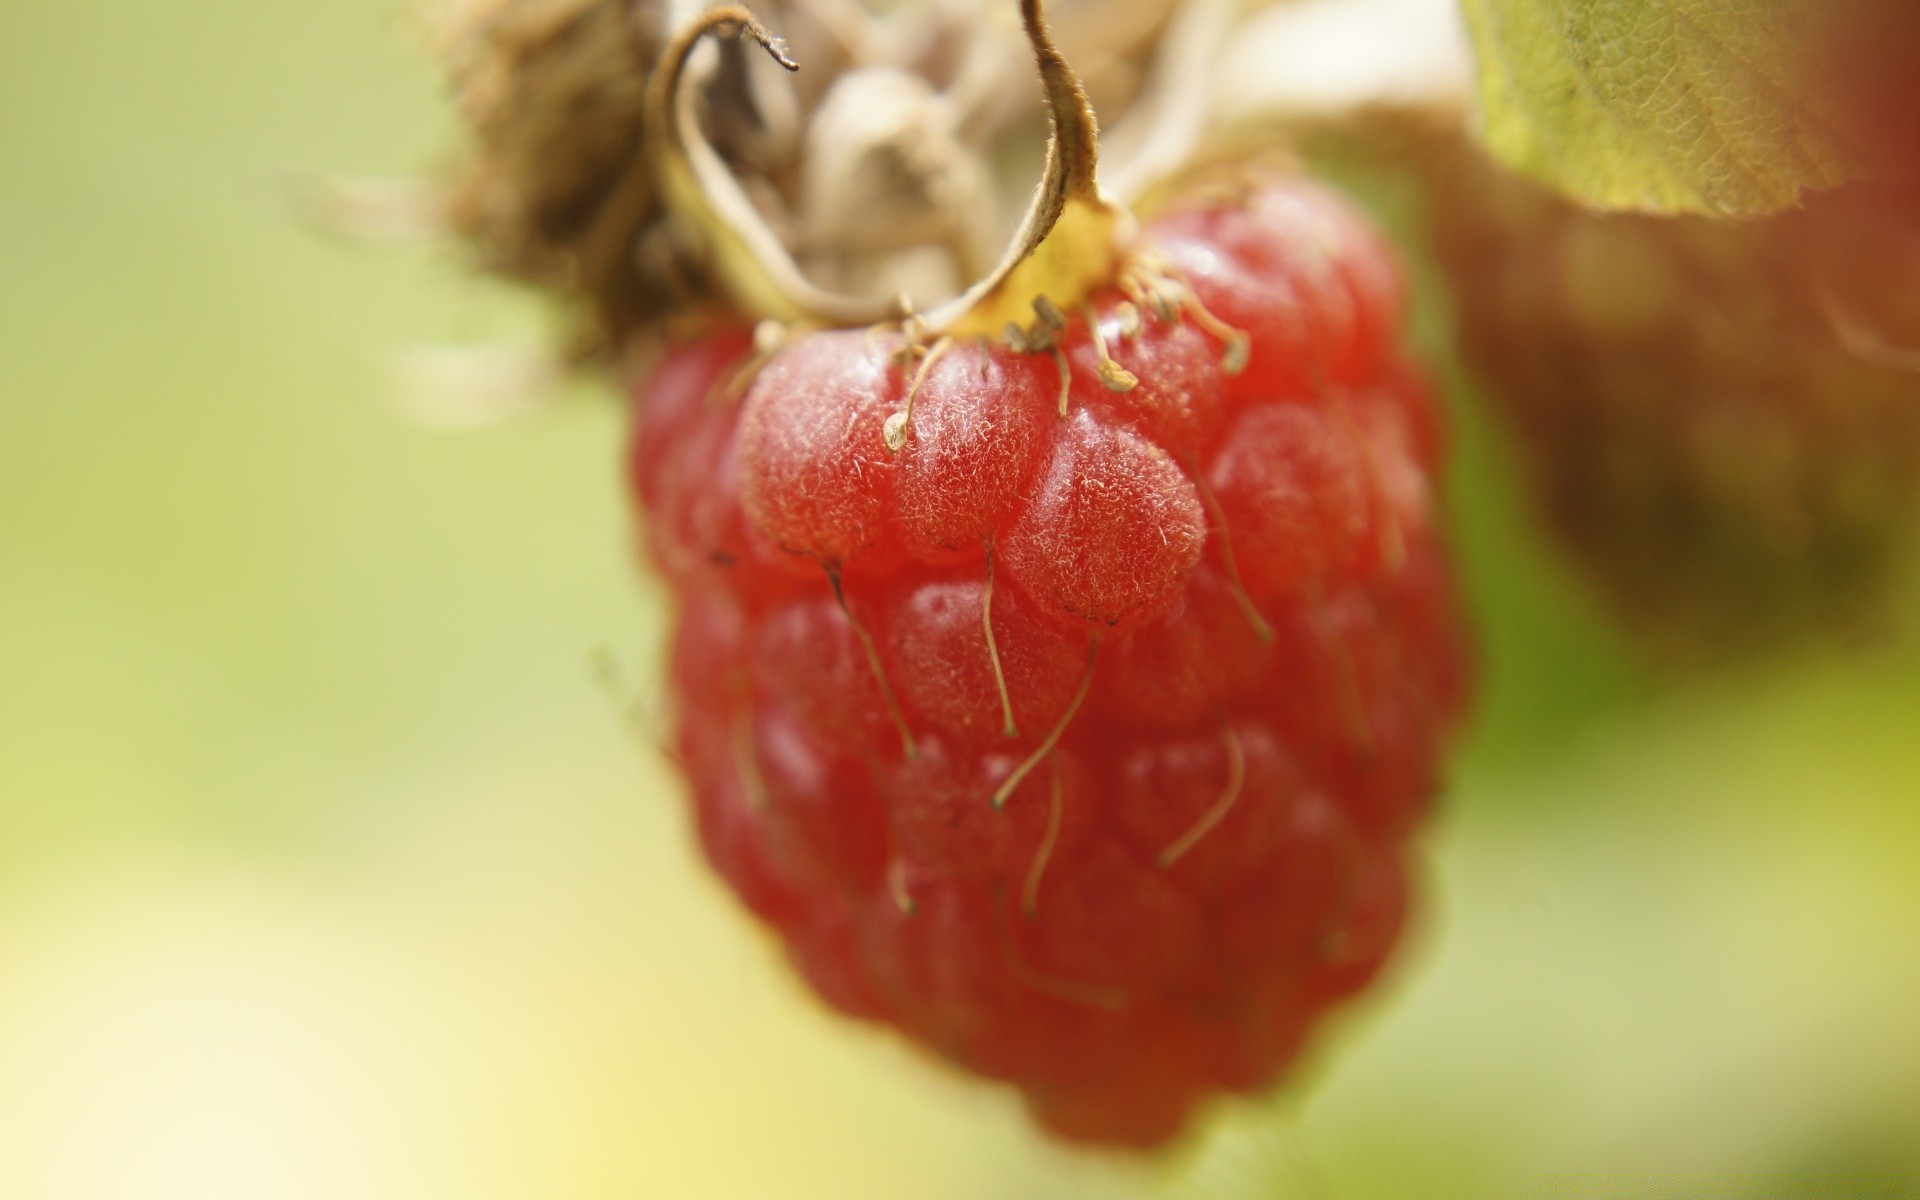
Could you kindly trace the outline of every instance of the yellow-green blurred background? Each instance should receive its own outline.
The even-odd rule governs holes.
[[[1147,1166],[1049,1149],[1028,1133],[1013,1102],[817,1010],[696,863],[669,770],[634,737],[590,664],[603,651],[648,704],[664,619],[659,595],[629,567],[615,406],[585,392],[503,431],[430,432],[396,415],[386,360],[411,342],[540,341],[537,305],[466,279],[451,255],[348,247],[299,226],[276,184],[290,168],[403,174],[433,167],[454,131],[396,0],[9,0],[0,7],[0,1198],[498,1197],[1492,1197],[1510,1195],[1886,1195],[1920,1165],[1920,660],[1910,639],[1661,685],[1637,666],[1524,518],[1502,445],[1465,411],[1454,509],[1487,659],[1483,710],[1431,839],[1430,911],[1396,978],[1290,1091],[1233,1113],[1181,1155]]]

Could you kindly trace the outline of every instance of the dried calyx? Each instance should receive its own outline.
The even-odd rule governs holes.
[[[938,298],[957,294],[994,264],[1025,185],[1003,179],[1009,149],[1038,142],[1025,89],[1014,86],[1024,63],[1017,24],[969,0],[910,0],[871,11],[859,0],[760,0],[759,13],[808,67],[797,77],[766,70],[747,39],[722,41],[717,64],[695,54],[664,108],[678,138],[689,122],[734,182],[736,229],[758,223],[821,295]],[[428,233],[453,232],[488,272],[532,284],[574,305],[581,355],[603,358],[653,330],[713,306],[760,311],[732,295],[737,279],[719,273],[703,222],[678,219],[646,128],[672,37],[702,5],[666,0],[416,0],[423,37],[442,64],[469,136],[467,147],[419,204]],[[1057,0],[1055,39],[1084,75],[1102,111],[1124,112],[1141,89],[1146,65],[1179,6],[1172,0],[1140,0],[1119,19],[1105,0]],[[358,202],[346,213],[323,212],[330,228],[388,236],[389,204],[370,222]]]
[[[828,290],[810,281],[703,135],[686,72],[696,48],[711,34],[735,34],[752,40],[790,72],[798,67],[784,47],[746,8],[728,7],[706,13],[680,30],[668,45],[650,83],[647,132],[649,160],[662,182],[667,207],[702,243],[712,267],[737,305],[753,316],[791,322],[842,326],[911,321],[916,338],[999,333],[1010,325],[1031,331],[1028,338],[1038,343],[1061,306],[1076,306],[1093,286],[1111,279],[1132,227],[1126,212],[1102,193],[1097,182],[1098,128],[1084,88],[1054,43],[1037,0],[1021,0],[1022,20],[1044,85],[1052,129],[1044,176],[1018,232],[996,268],[961,294],[925,313],[916,313],[911,298],[858,296]]]
[[[633,168],[633,148],[640,136],[645,86],[633,63],[653,59],[663,40],[664,12],[626,0],[428,0],[420,10],[425,37],[445,67],[461,115],[470,131],[470,145],[445,185],[440,218],[471,247],[485,269],[567,296],[590,298],[600,327],[629,328],[653,321],[688,290],[652,236],[661,215],[651,189]]]
[[[1124,273],[1130,223],[1095,187],[1093,102],[1107,118],[1105,191],[1147,216],[1159,185],[1185,173],[1224,129],[1256,130],[1264,143],[1299,121],[1298,97],[1262,91],[1244,63],[1257,60],[1262,80],[1278,50],[1314,57],[1313,39],[1282,21],[1294,5],[1250,14],[1244,0],[1051,0],[1048,21],[1028,2],[1017,25],[1007,0],[904,0],[872,12],[859,0],[759,0],[759,18],[738,7],[707,14],[681,0],[418,0],[472,138],[429,212],[467,242],[484,267],[572,302],[586,355],[599,358],[651,340],[647,334],[715,309],[806,326],[903,322],[921,351],[945,333],[1001,337],[1011,321],[1042,350],[1053,334],[1032,301],[1042,295],[1075,320],[1087,287]],[[1045,184],[1028,205],[1023,153],[1040,140],[1023,75],[1037,59],[1054,133]],[[752,33],[783,35],[806,70],[786,76],[762,63]],[[1013,212],[1025,206],[1028,218],[1006,247]],[[1335,114],[1356,110],[1356,97],[1330,99]],[[1379,0],[1383,4],[1434,5],[1445,0]]]

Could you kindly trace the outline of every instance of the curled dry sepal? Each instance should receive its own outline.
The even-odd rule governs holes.
[[[709,44],[673,103],[709,146],[755,221],[765,226],[809,279],[835,290],[882,296],[951,294],[987,270],[1003,231],[998,213],[1020,199],[1028,183],[1003,169],[1007,144],[1029,135],[1036,110],[1024,81],[1029,68],[1014,14],[967,0],[908,3],[877,17],[857,2],[770,2],[755,10],[806,69],[784,79],[739,39]],[[604,360],[704,302],[730,300],[700,230],[672,218],[660,160],[642,150],[652,75],[671,37],[702,16],[703,7],[652,0],[422,0],[421,25],[447,76],[468,136],[445,181],[440,215],[489,271],[538,286],[568,301],[578,314],[579,353]],[[1118,112],[1139,92],[1145,64],[1174,7],[1173,0],[1143,0],[1116,8],[1100,0],[1063,0],[1054,15],[1058,42],[1091,70],[1086,81],[1096,101]]]

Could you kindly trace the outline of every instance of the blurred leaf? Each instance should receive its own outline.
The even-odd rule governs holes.
[[[1524,0],[1464,0],[1479,59],[1479,87],[1486,139],[1507,162],[1601,208],[1753,215],[1794,206],[1804,192],[1839,185],[1864,173],[1843,129],[1808,76],[1803,52],[1809,20],[1820,6],[1807,3],[1754,4],[1747,0],[1595,0],[1550,4]]]

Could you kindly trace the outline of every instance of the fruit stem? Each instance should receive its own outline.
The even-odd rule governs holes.
[[[1097,173],[1099,153],[1097,123],[1083,85],[1055,45],[1039,0],[1020,0],[1022,22],[1047,93],[1052,132],[1049,144],[1048,165],[1039,196],[1046,202],[1043,210],[1029,213],[1029,225],[1043,221],[1049,229],[1071,199],[1100,203]],[[1026,246],[1030,251],[1046,235],[1043,228]]]
[[[926,315],[927,328],[940,332],[999,334],[1007,323],[1021,321],[1036,299],[1050,295],[1061,305],[1076,305],[1092,285],[1109,277],[1129,222],[1126,212],[1107,198],[1098,184],[1098,123],[1082,83],[1054,43],[1039,0],[1020,0],[1022,20],[1046,92],[1051,128],[1045,172],[1018,232],[995,270],[966,291]]]

